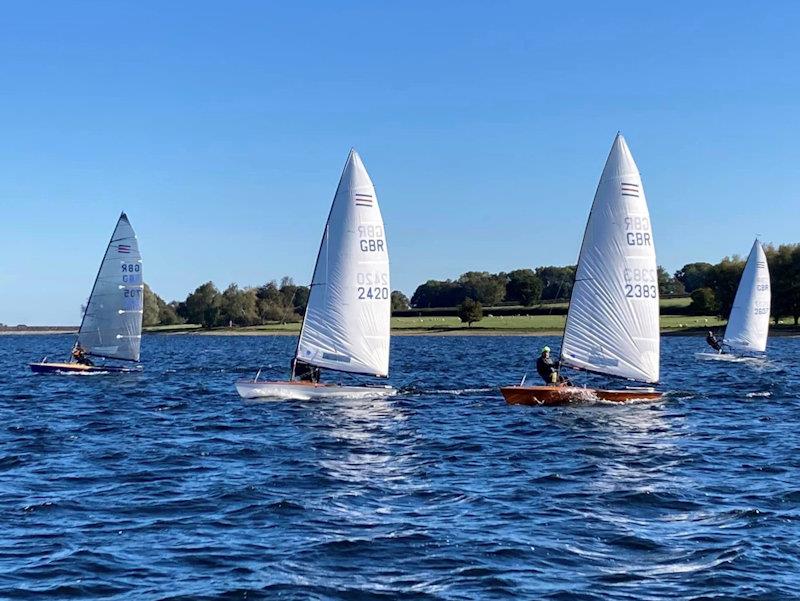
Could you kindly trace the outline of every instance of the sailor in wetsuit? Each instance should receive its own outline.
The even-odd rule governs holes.
[[[558,373],[559,362],[551,359],[549,354],[551,349],[546,345],[542,350],[542,351],[536,362],[536,369],[539,374],[547,385],[556,385],[560,380]]]
[[[707,334],[706,341],[711,347],[719,353],[722,353],[723,351],[720,341],[716,338],[712,331],[709,330]]]
[[[73,359],[79,364],[89,366],[94,366],[93,362],[87,357],[85,350],[81,347],[80,343],[76,343],[75,347],[73,349],[71,354]]]
[[[305,382],[319,383],[320,379],[320,369],[316,367],[295,359],[293,359],[291,363],[292,374],[299,380]]]

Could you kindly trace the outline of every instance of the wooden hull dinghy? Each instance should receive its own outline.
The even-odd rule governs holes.
[[[389,386],[328,384],[319,382],[321,372],[331,371],[382,378],[387,377],[389,368],[391,302],[388,251],[383,222],[374,186],[358,154],[351,150],[341,176],[324,230],[313,274],[308,301],[292,362],[292,373],[289,381],[260,381],[257,373],[254,379],[235,382],[240,397],[251,399],[262,397],[287,399],[374,398],[394,395],[397,391]]]
[[[135,365],[128,367],[105,365],[87,365],[71,360],[67,362],[49,362],[43,361],[29,364],[32,371],[36,373],[66,374],[121,373],[142,371],[139,364],[143,307],[143,294],[142,263],[136,236],[124,211],[120,216],[107,247],[88,300],[71,356],[79,360],[83,356],[95,358],[130,362]]]
[[[560,371],[566,368],[651,386],[658,382],[660,365],[659,297],[656,259],[650,218],[640,174],[624,138],[617,134],[603,170],[590,211],[578,260],[558,361],[554,363],[549,360],[549,347],[543,347],[539,372],[545,381],[560,381]],[[509,404],[554,405],[581,400],[622,402],[641,399],[658,399],[663,395],[652,387],[632,388],[622,387],[616,390],[585,388],[568,385],[524,386],[524,378],[520,385],[500,388],[504,397]]]
[[[297,381],[266,381],[240,380],[235,383],[237,391],[241,397],[246,399],[265,398],[300,400],[308,400],[334,398],[378,398],[396,395],[397,390],[389,386],[353,386]]]
[[[637,400],[656,400],[662,398],[663,394],[652,388],[635,388],[616,390],[595,389],[571,386],[508,386],[501,388],[501,392],[508,404],[535,405],[561,405],[576,401],[600,401],[623,402]]]
[[[58,362],[40,362],[28,364],[34,373],[45,374],[85,374],[108,373],[129,373],[142,371],[141,366],[133,368],[114,366],[90,366],[76,363]]]

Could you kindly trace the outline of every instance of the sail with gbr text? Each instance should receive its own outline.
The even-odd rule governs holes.
[[[724,336],[724,344],[736,351],[752,351],[761,352],[765,351],[768,337],[771,301],[770,276],[766,257],[759,240],[755,240],[744,269],[736,294]]]
[[[594,198],[581,249],[567,319],[561,354],[562,363],[566,366],[647,383],[656,383],[659,378],[659,299],[655,251],[650,218],[640,174],[624,138],[618,133],[608,157]]]
[[[389,260],[383,221],[374,187],[358,154],[351,149],[339,183],[326,224],[313,276],[310,294],[296,353],[296,359],[313,366],[347,372],[383,376],[388,376],[391,308],[390,304],[391,292],[389,274]]]
[[[142,263],[137,240],[126,214],[122,213],[118,221],[104,256],[87,305],[80,328],[77,341],[89,355],[132,361],[139,361],[143,310],[143,294]]]

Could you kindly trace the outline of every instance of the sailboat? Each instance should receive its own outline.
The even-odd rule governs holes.
[[[742,355],[751,355],[755,353],[763,353],[766,349],[769,327],[771,300],[770,276],[766,256],[760,241],[756,239],[752,247],[739,283],[722,342],[723,353],[697,353],[696,357],[701,359],[724,360],[734,360]]]
[[[331,397],[377,397],[394,395],[397,391],[389,386],[320,383],[315,375],[321,370],[379,377],[388,377],[391,309],[390,300],[389,259],[383,222],[374,186],[357,151],[351,150],[341,176],[324,231],[313,275],[308,303],[292,364],[291,378],[287,381],[264,381],[257,378],[241,380],[236,383],[237,392],[244,398],[272,397],[298,399],[311,399]]]
[[[45,358],[42,362],[30,364],[31,371],[38,373],[82,373],[139,371],[141,366],[125,367],[120,365],[106,364],[104,360],[112,360],[139,363],[143,309],[143,294],[142,263],[136,236],[124,211],[120,216],[107,247],[86,306],[73,351],[66,362],[47,362]],[[76,349],[87,358],[84,362],[75,361]],[[92,359],[103,359],[103,365],[93,365]]]
[[[658,383],[660,354],[659,301],[656,259],[650,218],[640,174],[623,136],[617,134],[606,162],[592,205],[581,248],[561,346],[560,368],[569,368],[650,385]],[[508,404],[560,404],[575,400],[593,400],[620,401],[660,398],[663,394],[651,387],[627,386],[614,390],[585,388],[564,384],[555,385],[525,386],[524,377],[521,385],[501,387],[501,391]]]

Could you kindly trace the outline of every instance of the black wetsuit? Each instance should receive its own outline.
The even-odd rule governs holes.
[[[81,349],[74,349],[72,355],[76,362],[81,365],[92,366],[94,365],[92,361],[86,356],[85,352]]]
[[[302,381],[318,383],[320,380],[320,369],[316,367],[297,360],[293,360],[293,373],[296,378]]]
[[[714,335],[708,335],[706,338],[706,342],[715,350],[721,353],[722,349],[722,348],[719,342]]]
[[[559,362],[557,361],[553,361],[548,357],[546,358],[540,355],[536,362],[536,369],[538,373],[542,378],[546,384],[553,384],[552,375],[553,373],[557,373]]]

